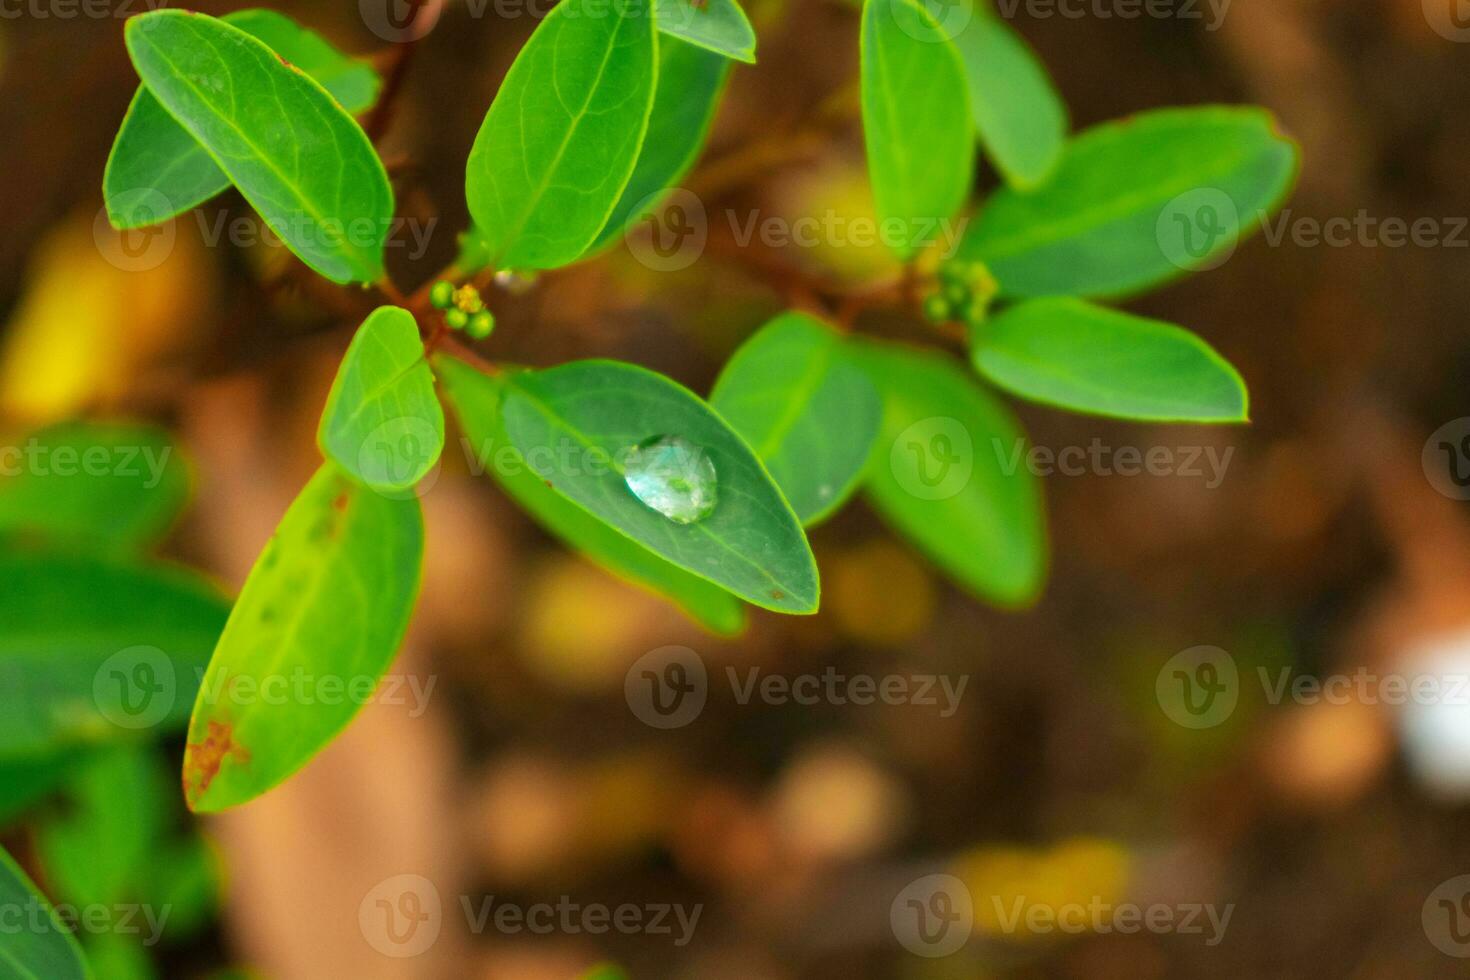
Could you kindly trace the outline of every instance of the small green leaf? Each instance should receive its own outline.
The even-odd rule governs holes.
[[[779,316],[757,331],[730,359],[716,383],[709,402],[754,449],[781,488],[799,519],[808,526],[834,512],[857,487],[883,417],[881,398],[863,370],[851,361],[838,334],[825,324],[805,314],[792,312]]]
[[[958,211],[969,192],[974,169],[974,133],[963,66],[957,52],[924,6],[914,0],[865,0],[861,30],[861,100],[865,142],[876,213],[886,229],[884,237],[905,260],[921,248],[938,240],[937,229]]]
[[[136,732],[170,730],[184,721],[204,667],[225,622],[229,606],[214,588],[192,573],[160,564],[79,554],[8,551],[0,554],[0,624],[0,760],[42,756],[69,745],[113,739]]]
[[[149,91],[206,150],[276,234],[308,265],[333,282],[372,282],[382,278],[384,245],[393,214],[393,195],[384,169],[365,133],[318,83],[285,62],[262,41],[216,18],[177,10],[157,10],[128,19],[125,32],[130,57]]]
[[[689,171],[703,145],[728,74],[728,59],[670,37],[659,39],[659,65],[653,105],[643,146],[632,174],[609,219],[589,250],[594,250],[621,234],[632,221],[639,220],[661,193],[677,185]]]
[[[407,310],[387,305],[374,311],[362,324],[344,356],[320,422],[318,441],[323,454],[369,487],[377,490],[403,491],[414,486],[437,462],[444,446],[444,419],[415,318]]]
[[[1001,18],[977,11],[965,27],[953,40],[964,64],[973,118],[985,151],[1010,186],[1021,188],[1033,187],[1042,182],[1055,167],[1065,144],[1068,127],[1067,112],[1043,65],[1024,39]]]
[[[862,342],[856,353],[885,398],[884,423],[867,472],[867,494],[886,519],[963,585],[981,597],[1009,607],[1034,601],[1044,581],[1046,562],[1044,518],[1039,487],[1025,464],[1026,439],[1005,408],[987,395],[961,366],[942,356],[887,344]]]
[[[72,905],[109,905],[148,898],[138,887],[151,870],[156,848],[166,833],[169,815],[168,806],[177,791],[149,745],[135,742],[98,751],[80,765],[66,787],[69,807],[40,827],[36,842],[47,878],[59,896]]]
[[[1170,422],[1242,422],[1248,420],[1248,396],[1238,372],[1203,340],[1180,327],[1099,307],[1073,298],[1057,297],[1022,302],[971,331],[972,358],[979,373],[1015,395],[1067,409],[1123,418]]]
[[[417,498],[391,499],[368,490],[332,464],[323,465],[293,503],[249,575],[225,627],[195,702],[184,761],[184,788],[190,809],[213,813],[249,801],[292,775],[340,732],[362,707],[362,698],[343,693],[381,679],[402,642],[420,585],[423,548],[422,514]],[[272,690],[293,692],[289,697],[270,696]],[[308,696],[294,696],[304,683]]]
[[[164,536],[186,504],[192,481],[189,462],[163,431],[151,427],[66,422],[37,432],[12,449],[13,459],[0,452],[0,534],[35,535],[49,542],[78,543],[99,549],[123,551],[146,547]]]
[[[743,10],[735,0],[703,0],[697,4],[691,0],[654,0],[655,20],[659,31],[726,57],[748,63],[755,63],[756,36]]]
[[[146,87],[139,87],[118,132],[104,172],[104,195],[111,223],[119,230],[156,224],[206,201],[229,187],[231,181],[190,133],[174,120]],[[319,36],[272,10],[250,9],[223,15],[224,21],[263,41],[278,55],[319,82],[347,112],[357,114],[375,102],[380,82],[369,63],[340,53]]]
[[[0,980],[88,980],[91,975],[73,936],[58,920],[52,907],[7,851],[0,847],[0,909],[16,910],[21,927],[0,930]]]
[[[469,208],[489,262],[503,268],[550,269],[577,260],[603,229],[632,172],[644,138],[653,99],[657,69],[653,18],[638,0],[613,0],[613,11],[591,9],[602,0],[562,0],[538,26],[514,62],[484,119],[467,162],[466,191]]]
[[[781,612],[810,613],[817,609],[819,593],[817,567],[800,525],[769,473],[741,438],[706,403],[672,380],[634,365],[611,361],[589,360],[517,375],[509,379],[503,410],[506,433],[533,470],[558,493],[653,552],[755,604]],[[713,513],[689,523],[677,523],[635,497],[621,471],[632,450],[666,435],[686,441],[715,472]]]
[[[1213,106],[1153,111],[1090,129],[1072,141],[1047,183],[1027,194],[1004,188],[989,201],[971,225],[958,250],[959,258],[984,261],[999,281],[1003,295],[1014,297],[1061,295],[1108,297],[1128,295],[1219,262],[1283,200],[1295,178],[1299,158],[1294,144],[1279,134],[1269,113],[1253,108]]]
[[[505,383],[453,358],[442,357],[435,360],[435,368],[476,456],[509,496],[552,533],[608,571],[669,599],[709,630],[721,634],[738,633],[745,625],[744,607],[736,597],[721,588],[678,567],[619,532],[549,488],[529,467],[505,434],[500,412]]]

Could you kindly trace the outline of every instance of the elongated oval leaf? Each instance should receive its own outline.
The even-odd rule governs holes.
[[[444,443],[444,419],[415,318],[407,310],[387,305],[374,311],[362,324],[349,347],[333,385],[320,423],[318,439],[323,454],[371,488],[392,491],[407,490],[424,477],[439,459]]]
[[[960,583],[981,597],[1005,606],[1032,602],[1041,588],[1047,563],[1043,508],[1036,480],[1025,465],[1026,439],[1014,419],[959,365],[945,357],[886,344],[862,342],[856,353],[885,398],[883,427],[871,459],[867,479],[867,494],[886,519]]]
[[[151,427],[107,424],[63,423],[35,433],[10,450],[0,449],[0,535],[15,534],[38,537],[49,542],[72,542],[106,550],[129,550],[144,547],[160,539],[177,517],[188,499],[192,479],[188,461],[163,431]]]
[[[728,74],[729,62],[724,57],[670,37],[659,39],[659,64],[656,89],[646,137],[632,174],[608,220],[591,248],[596,249],[621,234],[632,221],[639,220],[662,192],[677,185],[689,171],[703,145]]]
[[[744,607],[735,596],[706,580],[681,569],[611,527],[551,489],[531,469],[506,436],[500,415],[505,383],[453,358],[439,357],[434,366],[477,458],[510,496],[548,530],[610,572],[665,597],[713,632],[732,635],[745,625]]]
[[[848,357],[845,345],[833,329],[805,314],[793,312],[779,316],[757,331],[730,359],[717,381],[709,402],[751,446],[766,465],[802,522],[808,526],[835,511],[857,487],[878,431],[882,414],[882,401],[866,374]]]
[[[362,707],[362,699],[344,693],[364,683],[376,684],[395,656],[408,624],[421,581],[423,544],[422,514],[417,498],[391,499],[366,489],[330,462],[319,470],[288,510],[246,581],[204,677],[190,722],[183,777],[187,803],[196,812],[214,812],[247,802],[293,774],[338,734]],[[304,689],[305,696],[269,696],[271,690],[293,692]]]
[[[61,925],[52,907],[7,851],[0,847],[0,909],[11,910],[6,918],[21,925],[0,931],[0,980],[87,980],[91,976],[73,935]]]
[[[692,0],[654,0],[656,25],[660,31],[726,57],[749,63],[755,63],[756,36],[743,10],[736,0],[701,0],[697,3]]]
[[[102,188],[111,225],[122,230],[155,224],[196,206],[230,187],[230,180],[193,136],[171,116],[145,87],[140,86],[120,127],[107,162]],[[348,113],[359,113],[374,104],[379,86],[379,77],[367,62],[340,53],[319,36],[273,10],[251,9],[226,14],[220,19],[263,41],[282,58],[319,82]]]
[[[1048,182],[1028,194],[1004,188],[989,201],[962,240],[958,256],[987,262],[1007,296],[1077,295],[1098,297],[1128,295],[1218,262],[1278,206],[1293,184],[1299,159],[1294,144],[1279,134],[1270,114],[1260,109],[1215,106],[1154,111],[1090,129],[1072,141]]]
[[[5,624],[0,633],[0,758],[35,757],[71,745],[116,738],[143,731],[167,731],[184,722],[204,668],[228,614],[228,605],[217,591],[192,573],[158,564],[77,554],[10,551],[0,554],[0,622]]]
[[[1104,308],[1077,299],[1060,297],[1025,301],[971,331],[972,358],[978,371],[997,385],[1022,397],[1076,411],[1149,421],[1240,422],[1248,420],[1248,396],[1238,372],[1206,342],[1181,327]]]
[[[977,13],[953,39],[964,64],[972,114],[983,147],[1008,184],[1020,188],[1034,187],[1045,179],[1057,163],[1065,143],[1068,126],[1067,112],[1044,67],[1022,37],[999,17]]]
[[[563,0],[539,25],[511,67],[484,120],[468,160],[466,182],[468,206],[490,262],[503,267],[543,269],[560,266],[578,258],[602,230],[631,175],[643,141],[652,104],[657,70],[653,19],[638,0],[614,0],[611,12],[597,0]]]
[[[503,413],[507,436],[536,473],[557,492],[623,534],[679,566],[755,604],[781,612],[810,614],[818,607],[819,589],[816,565],[799,522],[761,462],[727,423],[691,392],[661,375],[627,363],[592,360],[516,375],[508,381]],[[712,513],[691,523],[676,523],[637,499],[620,471],[631,449],[668,435],[690,443],[714,469],[716,500]]]
[[[865,0],[861,29],[861,101],[865,143],[876,212],[880,221],[897,229],[884,235],[903,259],[935,241],[939,223],[950,219],[963,204],[972,182],[975,152],[973,128],[963,67],[958,54],[927,10],[915,0]]]
[[[125,33],[130,57],[149,91],[209,154],[276,234],[307,264],[333,282],[374,282],[383,275],[383,250],[393,211],[393,197],[383,165],[360,127],[318,83],[285,62],[263,42],[216,18],[174,10],[159,10],[128,19]]]

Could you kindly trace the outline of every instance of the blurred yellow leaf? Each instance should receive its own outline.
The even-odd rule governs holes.
[[[149,363],[187,337],[185,329],[194,327],[207,298],[210,282],[197,238],[176,231],[172,223],[157,229],[117,233],[100,214],[97,222],[73,216],[43,240],[34,253],[25,292],[8,328],[0,361],[0,411],[25,424],[43,424],[116,403],[127,394]]]

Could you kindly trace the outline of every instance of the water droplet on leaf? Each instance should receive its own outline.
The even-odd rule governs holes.
[[[676,523],[689,524],[706,518],[716,507],[717,475],[712,461],[702,448],[679,436],[661,436],[644,442],[630,450],[624,471],[625,482],[641,502]]]

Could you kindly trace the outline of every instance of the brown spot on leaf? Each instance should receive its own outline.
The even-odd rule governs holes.
[[[769,593],[770,597],[774,600],[781,600],[785,598],[786,594],[777,588]]]
[[[184,790],[187,804],[192,811],[217,776],[224,761],[229,758],[240,764],[250,761],[248,751],[233,742],[233,725],[227,722],[208,721],[205,739],[201,742],[187,744],[183,774]]]

